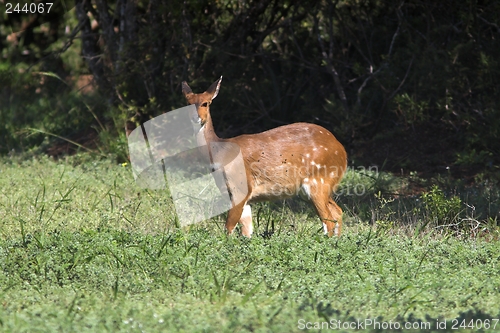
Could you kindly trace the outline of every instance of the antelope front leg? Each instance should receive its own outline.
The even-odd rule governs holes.
[[[232,234],[237,223],[240,222],[242,225],[242,234],[245,236],[250,238],[253,232],[253,228],[251,212],[251,207],[244,202],[242,202],[229,210],[228,215],[226,222],[226,227],[228,235]]]
[[[246,202],[242,202],[240,203],[229,210],[226,222],[226,228],[228,235],[232,234],[236,225],[242,216],[243,210]]]

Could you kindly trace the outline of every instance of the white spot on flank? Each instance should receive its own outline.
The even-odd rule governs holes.
[[[338,155],[338,151],[335,151],[335,155]]]
[[[302,158],[302,162],[303,164],[305,160]]]
[[[312,160],[310,164],[314,166],[315,164],[314,160],[313,162]]]
[[[329,149],[325,147],[324,150],[327,151]]]
[[[313,151],[316,151],[317,149],[318,148],[313,148]]]
[[[314,178],[312,182],[315,184],[317,184],[316,178],[315,180]]]
[[[322,133],[324,132],[320,130],[319,132]]]
[[[310,180],[307,178],[308,177],[304,178],[304,182],[308,182]]]
[[[322,165],[318,164],[315,166],[319,169],[322,167],[320,166]]]
[[[310,156],[310,154],[306,154],[306,157],[309,158]]]
[[[304,191],[308,198],[312,197],[311,196],[310,187],[308,184],[302,184],[302,190]],[[304,182],[306,179],[308,178],[304,179]]]
[[[324,179],[322,177],[320,180],[323,185],[324,183]]]
[[[333,178],[335,174],[333,173],[335,172],[332,172],[329,174],[330,178]]]

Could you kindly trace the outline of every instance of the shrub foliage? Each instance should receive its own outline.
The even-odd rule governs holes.
[[[447,162],[496,170],[500,154],[499,134],[500,126],[499,102],[500,4],[496,1],[387,1],[317,0],[308,2],[268,0],[244,1],[132,1],[76,0],[74,8],[55,7],[57,15],[48,20],[34,20],[23,14],[4,14],[0,27],[0,104],[0,119],[5,130],[2,134],[1,153],[20,146],[19,136],[13,135],[24,126],[47,127],[50,120],[61,123],[52,130],[63,133],[96,123],[95,117],[120,132],[126,119],[137,124],[184,104],[180,91],[180,81],[187,80],[199,91],[220,76],[224,76],[223,89],[213,111],[217,131],[224,136],[257,131],[295,121],[315,122],[332,129],[348,147],[381,137],[393,140],[403,136],[425,139],[430,135],[429,144],[448,139],[454,150]],[[86,106],[70,100],[58,102],[58,96],[72,95],[72,89],[53,77],[42,80],[35,72],[55,73],[66,82],[83,74],[91,74],[99,97]],[[66,113],[79,120],[65,121]],[[25,141],[28,146],[37,142]]]

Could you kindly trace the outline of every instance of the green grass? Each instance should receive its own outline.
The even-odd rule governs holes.
[[[422,225],[417,221],[431,217],[430,209],[441,211],[457,200],[431,191],[430,201],[411,199],[407,202],[373,196],[380,191],[380,180],[349,174],[343,187],[365,181],[367,193],[362,197],[344,195],[339,199],[345,211],[346,226],[340,239],[323,237],[319,221],[305,203],[299,200],[282,205],[264,204],[254,207],[257,223],[256,236],[249,240],[240,236],[226,237],[223,230],[224,216],[183,229],[177,229],[172,203],[164,192],[141,190],[135,186],[129,166],[116,165],[108,161],[91,161],[89,156],[58,162],[45,159],[18,162],[3,160],[0,166],[0,330],[7,332],[155,331],[176,332],[298,332],[303,325],[339,320],[348,322],[376,318],[380,322],[391,321],[430,322],[431,329],[418,331],[436,331],[436,320],[447,321],[447,327],[472,319],[491,320],[500,317],[500,244],[496,238],[497,226],[486,223],[491,216],[476,220],[486,232],[480,237],[466,237],[470,232],[444,232],[438,219]],[[470,212],[461,211],[445,223],[471,218]],[[410,212],[417,222],[410,226]],[[369,326],[360,331],[378,331]],[[382,186],[390,189],[390,181]]]

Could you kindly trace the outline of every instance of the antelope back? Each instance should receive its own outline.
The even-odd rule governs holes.
[[[247,176],[253,189],[253,197],[257,200],[264,200],[292,196],[298,193],[302,185],[310,197],[310,191],[317,189],[328,194],[335,189],[347,166],[347,156],[344,148],[330,132],[324,128],[314,124],[302,123],[296,123],[290,125],[282,126],[262,133],[250,135],[244,135],[227,140],[235,143],[240,147],[248,172]],[[323,187],[329,187],[329,192]]]

